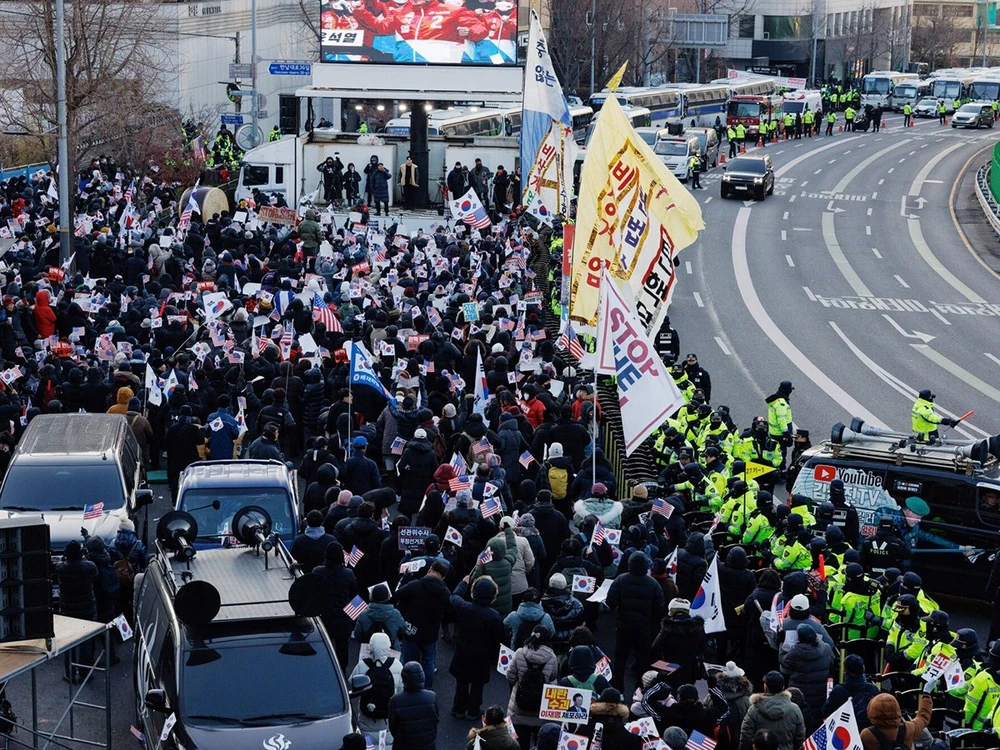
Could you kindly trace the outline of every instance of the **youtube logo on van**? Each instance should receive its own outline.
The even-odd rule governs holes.
[[[836,478],[836,468],[833,466],[819,464],[814,467],[814,480],[821,482],[829,482]]]

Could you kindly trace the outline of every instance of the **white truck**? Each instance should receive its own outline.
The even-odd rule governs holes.
[[[321,186],[322,177],[316,168],[329,156],[338,156],[346,169],[351,162],[361,174],[360,188],[363,199],[365,183],[364,169],[373,155],[383,163],[392,176],[389,202],[396,203],[401,197],[396,183],[399,167],[410,153],[410,143],[407,137],[378,134],[381,145],[361,145],[358,134],[318,129],[295,136],[286,136],[280,140],[263,144],[245,153],[235,193],[236,201],[249,197],[255,188],[266,194],[278,193],[283,195],[288,205],[295,206]],[[492,172],[502,165],[511,175],[519,162],[519,139],[515,137],[495,136],[458,137],[430,136],[428,140],[429,159],[428,178],[428,203],[441,204],[444,198],[446,176],[457,161],[471,168],[478,157]]]
[[[797,114],[803,115],[807,108],[813,112],[815,116],[815,123],[821,122],[823,105],[821,92],[817,90],[801,90],[799,91],[787,92],[783,94],[783,113],[790,113],[794,116]]]

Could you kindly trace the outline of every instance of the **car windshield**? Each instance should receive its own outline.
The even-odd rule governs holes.
[[[977,104],[965,104],[958,109],[959,113],[968,114],[978,114],[981,110],[981,105]]]
[[[64,511],[84,511],[84,506],[102,503],[104,512],[122,508],[124,501],[124,492],[121,477],[116,464],[110,461],[103,461],[98,464],[85,465],[79,464],[66,466],[15,464],[7,474],[0,497],[0,508],[13,510]]]
[[[728,106],[728,115],[735,117],[751,117],[756,118],[760,116],[761,110],[761,104],[758,102],[751,102],[731,101]]]
[[[266,641],[207,635],[196,641],[182,657],[180,700],[182,715],[190,725],[231,724],[281,724],[329,718],[344,714],[347,709],[345,697],[333,656],[323,641],[317,638],[310,624],[278,633],[281,639],[268,632]],[[219,689],[224,685],[231,684],[234,678],[242,680],[246,689]]]
[[[272,518],[272,530],[280,535],[287,535],[296,533],[290,513],[288,492],[280,488],[250,488],[226,487],[224,488],[204,488],[190,489],[184,492],[181,498],[180,509],[192,513],[198,524],[199,536],[223,535],[231,533],[231,522],[234,515],[238,510],[249,505],[256,505],[265,509]],[[217,500],[220,504],[219,511],[213,508],[212,503]]]
[[[795,115],[803,112],[805,102],[795,101],[786,101],[783,105],[783,111]]]
[[[730,164],[729,172],[739,172],[757,174],[765,174],[765,162],[761,159],[752,159],[736,158]]]
[[[883,95],[888,93],[891,85],[889,78],[864,78],[862,82],[862,94],[879,94]]]
[[[708,136],[707,133],[700,133],[695,135],[698,141],[700,151],[705,152],[706,148],[706,144]]]
[[[937,100],[932,98],[924,98],[919,101],[917,106],[924,107],[929,107],[936,108],[937,104]]]
[[[894,90],[894,96],[898,98],[909,99],[915,97],[918,88],[912,84],[902,84],[896,86]]]
[[[656,154],[664,156],[684,156],[687,152],[687,143],[682,141],[661,141],[656,143],[654,150]]]

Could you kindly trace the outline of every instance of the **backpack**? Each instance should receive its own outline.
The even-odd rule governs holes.
[[[569,474],[567,469],[549,464],[547,472],[547,480],[553,501],[566,499],[568,492],[569,478]]]
[[[868,731],[872,733],[880,745],[881,750],[909,750],[905,743],[906,729],[905,722],[900,726],[894,739],[891,740],[887,738],[874,726],[868,727]]]
[[[579,690],[585,689],[586,690],[594,691],[594,687],[598,676],[596,673],[590,675],[585,681],[581,681],[571,675],[567,678],[573,687]]]
[[[360,700],[360,709],[365,716],[375,719],[386,719],[388,715],[388,704],[395,691],[395,682],[391,669],[395,658],[390,656],[380,667],[375,661],[369,657],[363,660],[368,668],[367,674],[371,681],[370,686],[361,693]]]
[[[739,747],[742,724],[742,718],[737,709],[727,702],[727,710],[715,720],[712,735],[715,739],[719,750],[734,750]]]
[[[527,669],[523,676],[519,679],[515,698],[515,702],[518,707],[532,715],[537,715],[541,705],[545,681],[542,666],[531,662],[526,659]]]
[[[539,620],[533,621],[522,619],[514,636],[511,646],[515,650],[522,647],[534,629],[541,621],[541,617]]]
[[[113,567],[119,582],[120,586],[128,587],[133,585],[136,573],[130,559],[132,554],[136,551],[138,544],[138,539],[123,557],[113,563]]]

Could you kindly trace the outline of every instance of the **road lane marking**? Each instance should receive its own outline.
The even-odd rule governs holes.
[[[981,303],[986,301],[958,278],[938,260],[924,238],[921,228],[919,219],[908,219],[907,223],[911,240],[918,252],[928,265],[947,283],[971,302]]]
[[[867,215],[870,216],[872,215],[873,210],[872,208],[868,208],[867,211]]]
[[[794,202],[796,199],[796,195],[792,195],[789,199],[789,203]]]
[[[800,350],[796,347],[778,327],[762,305],[751,278],[747,252],[747,232],[751,209],[740,207],[734,227],[731,246],[734,271],[740,293],[751,318],[765,334],[800,371],[846,412],[860,417],[878,427],[886,427],[884,423],[827,375]]]
[[[910,344],[914,349],[947,371],[984,395],[1000,404],[1000,391],[963,368],[949,358],[938,352],[928,345],[924,344]]]
[[[878,193],[876,190],[872,195],[872,199],[875,200],[877,199]]]
[[[713,200],[713,197],[710,196],[705,199],[704,204],[707,204]]]
[[[894,278],[905,288],[910,288],[909,284],[905,282],[906,281],[902,279],[902,277],[897,274],[894,274]]]
[[[702,300],[701,296],[698,292],[694,292],[693,295],[695,301],[698,307],[704,307],[704,303]]]
[[[878,259],[882,259],[883,257],[877,248],[872,248],[872,251]]]
[[[997,364],[1000,365],[1000,360],[997,356],[990,353],[984,353],[986,357],[987,357]]]
[[[685,265],[687,275],[688,274],[692,274],[693,271],[691,262],[686,260]]]
[[[908,195],[914,197],[919,196],[921,185],[927,178],[940,161],[953,151],[966,145],[960,142],[942,150],[926,162],[914,179],[909,189]]]
[[[870,236],[871,234],[871,227],[870,225],[866,225],[866,235]]]
[[[884,185],[885,179],[883,178],[878,181],[878,185],[881,186],[883,183]]]
[[[808,184],[808,180],[804,180],[803,182],[802,180],[801,186],[804,187]]]
[[[907,138],[896,143],[888,147],[876,152],[861,162],[849,171],[836,185],[833,189],[832,193],[844,193],[851,181],[860,174],[872,164],[880,159],[889,152],[911,141]]]
[[[809,287],[803,286],[803,289],[807,295],[810,301],[816,302],[816,297]]]
[[[781,230],[781,240],[786,242],[787,238],[786,230]]]
[[[732,353],[721,338],[718,336],[714,336],[715,340],[725,355],[730,356],[732,355]]]
[[[890,173],[894,172],[895,167],[894,167],[887,170],[887,174],[892,174]]]
[[[789,267],[795,267],[795,263],[790,255],[786,254],[785,256],[787,263]]]
[[[828,164],[832,165],[833,164],[837,162],[836,158],[829,161]]]
[[[823,237],[829,253],[838,268],[856,295],[866,297],[874,296],[851,266],[837,240],[834,223],[834,214],[825,211],[822,215],[822,227]]]
[[[789,216],[789,212],[788,211],[784,211],[786,212],[783,212],[783,220],[788,220]]]
[[[947,325],[952,325],[950,321],[946,318],[937,310],[932,308],[931,311],[938,319]]]
[[[821,167],[814,172],[815,175],[818,175],[823,171]]]

